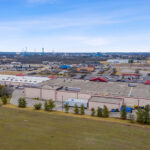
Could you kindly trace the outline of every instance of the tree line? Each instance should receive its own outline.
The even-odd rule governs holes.
[[[0,98],[2,102],[3,105],[4,103],[4,105],[8,103],[8,98],[11,97],[12,91],[13,91],[12,88],[2,85],[0,85]]]
[[[145,109],[137,108],[136,116],[136,120],[134,115],[131,113],[127,113],[126,109],[126,105],[122,105],[122,109],[120,113],[120,118],[124,120],[128,120],[127,119],[132,123],[136,123],[135,122],[142,124],[150,124],[150,105],[147,105],[143,108]],[[91,116],[108,118],[110,113],[106,105],[105,107],[104,105],[103,109],[99,107],[97,109],[91,108]],[[54,101],[51,98],[49,101],[45,101],[44,106],[44,110],[52,112],[56,106]],[[84,115],[85,113],[85,108],[83,104],[79,107],[78,105],[75,105],[73,109],[74,113],[75,114],[80,115]],[[27,107],[27,103],[25,98],[23,97],[18,99],[18,107],[25,108]],[[2,98],[1,96],[1,100],[4,105],[8,103],[8,99],[6,95],[5,94]],[[34,104],[34,108],[35,110],[39,110],[42,109],[42,104],[40,103],[36,103],[38,104]],[[69,113],[69,109],[70,109],[69,105],[67,103],[63,105],[66,113]],[[127,115],[127,114],[129,114],[128,118]]]

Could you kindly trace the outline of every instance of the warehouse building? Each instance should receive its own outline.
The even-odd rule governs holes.
[[[123,98],[108,97],[98,96],[92,96],[89,100],[89,109],[93,108],[97,109],[99,107],[103,108],[105,104],[107,106],[109,110],[114,109],[120,109],[121,105],[122,107],[123,102]]]
[[[108,110],[120,108],[122,104],[126,104],[128,106],[132,106],[136,105],[143,106],[150,104],[150,86],[142,84],[138,84],[134,87],[132,87],[128,86],[128,83],[124,83],[108,82],[95,82],[73,79],[62,79],[58,78],[60,79],[55,79],[47,81],[44,82],[40,84],[40,87],[25,87],[24,90],[25,97],[34,99],[35,98],[43,99],[47,100],[52,99],[55,101],[57,101],[61,102],[67,100],[71,98],[75,99],[79,99],[88,100],[88,109],[100,107],[102,108],[105,105],[110,109]]]
[[[139,79],[141,75],[139,74],[122,74],[122,79],[131,79],[129,80]]]
[[[84,67],[80,68],[77,68],[77,72],[92,72],[96,69],[93,67]]]
[[[62,87],[49,87],[45,86],[41,88],[33,87],[25,87],[24,90],[25,97],[29,98],[33,98],[33,99],[37,98],[46,100],[53,99],[55,101],[61,101],[59,102],[66,100],[70,99],[68,98],[83,99],[88,99],[92,96],[90,94],[77,92],[78,91],[67,91],[60,88]]]
[[[127,59],[108,59],[107,62],[113,64],[126,64],[130,61]]]
[[[45,77],[38,77],[28,76],[24,76],[20,74],[16,76],[14,75],[0,75],[0,84],[3,85],[9,85],[18,86],[22,86],[27,85],[25,86],[32,85],[37,85],[45,81],[51,80],[49,78]]]

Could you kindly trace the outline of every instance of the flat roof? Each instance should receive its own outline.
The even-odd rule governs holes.
[[[142,76],[139,74],[122,74],[122,76]]]
[[[18,83],[16,82],[20,83],[35,84],[42,83],[40,82],[51,80],[49,78],[45,77],[41,77],[27,76],[22,76],[8,75],[0,75],[0,82],[14,82]]]
[[[57,86],[80,88],[81,89],[80,92],[89,94],[94,95],[108,96],[125,97],[145,98],[149,99],[150,97],[150,86],[148,85],[141,84],[137,83],[136,85],[138,86],[134,87],[128,87],[128,83],[124,82],[106,82],[108,83],[102,82],[94,82],[87,80],[72,79],[68,79],[58,78],[59,79],[55,79],[47,81],[42,83],[42,85]]]

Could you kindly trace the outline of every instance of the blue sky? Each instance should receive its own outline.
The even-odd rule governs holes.
[[[120,52],[150,52],[150,0],[0,0],[0,51],[16,51],[20,52],[26,49],[24,48],[28,46],[28,51],[41,51],[43,46],[47,52],[53,52],[51,51],[60,52]]]

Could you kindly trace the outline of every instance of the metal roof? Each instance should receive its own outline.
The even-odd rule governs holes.
[[[35,84],[42,83],[40,82],[51,80],[49,78],[45,77],[41,77],[27,76],[21,76],[7,75],[0,75],[0,82],[13,82],[24,83],[31,84]]]
[[[140,76],[140,74],[121,74],[124,76]]]

